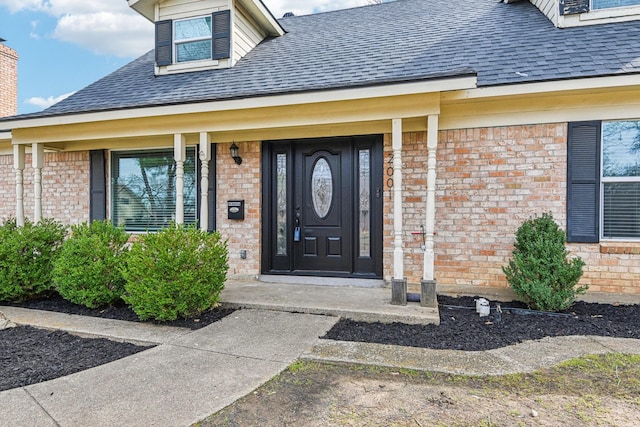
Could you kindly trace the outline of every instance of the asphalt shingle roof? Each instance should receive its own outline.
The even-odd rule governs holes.
[[[152,51],[42,112],[20,117],[38,117],[141,107],[200,102],[372,85],[477,74],[478,86],[486,86],[611,75],[623,73],[640,73],[640,21],[558,29],[537,9],[528,2],[506,4],[492,0],[398,0],[393,2],[313,15],[283,18],[280,22],[287,32],[284,36],[265,40],[232,68],[154,77],[154,55]]]

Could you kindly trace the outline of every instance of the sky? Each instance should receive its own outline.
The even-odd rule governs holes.
[[[4,44],[17,51],[19,56],[18,69],[18,113],[22,114],[40,111],[112,72],[153,48],[154,35],[154,25],[129,7],[126,0],[0,0],[0,38],[5,39]],[[300,15],[354,7],[368,4],[372,0],[262,0],[276,18],[288,12]]]

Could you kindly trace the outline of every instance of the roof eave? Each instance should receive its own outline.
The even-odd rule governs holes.
[[[70,113],[29,118],[22,118],[18,116],[13,120],[4,122],[2,126],[8,126],[14,129],[84,123],[102,121],[197,113],[301,105],[314,103],[347,101],[359,99],[371,99],[376,98],[472,89],[477,87],[477,78],[474,72],[455,76],[434,78],[416,81],[411,81],[354,87],[298,92],[292,93],[199,102],[136,107],[101,111]]]

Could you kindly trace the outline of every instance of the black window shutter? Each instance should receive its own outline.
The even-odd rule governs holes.
[[[567,220],[567,242],[584,243],[599,243],[600,183],[601,122],[594,121],[592,122],[577,122],[569,123],[568,132]]]
[[[559,9],[560,15],[567,15],[584,13],[589,12],[589,0],[560,0],[559,5],[560,11]]]
[[[212,33],[212,57],[214,60],[219,59],[229,58],[230,56],[231,30],[230,17],[230,10],[223,10],[225,11],[213,12],[212,17],[213,26]]]
[[[208,199],[209,203],[208,216],[208,231],[212,232],[216,230],[216,161],[216,144],[212,144],[211,149],[211,159],[209,167],[209,178]]]
[[[90,221],[101,220],[106,220],[106,178],[105,155],[104,150],[92,150],[89,152],[90,156]]]
[[[166,66],[172,64],[172,54],[173,50],[172,43],[172,37],[173,29],[172,20],[163,20],[165,21],[160,21],[155,24],[155,48],[156,66]]]

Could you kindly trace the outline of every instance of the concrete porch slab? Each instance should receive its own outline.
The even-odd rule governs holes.
[[[438,308],[423,307],[418,303],[409,303],[405,306],[391,305],[391,292],[390,288],[350,286],[349,279],[334,278],[333,285],[317,285],[302,283],[270,283],[258,281],[228,281],[221,295],[221,301],[226,308],[246,308],[336,316],[354,320],[372,322],[376,321],[388,323],[397,322],[412,324],[439,324]]]

